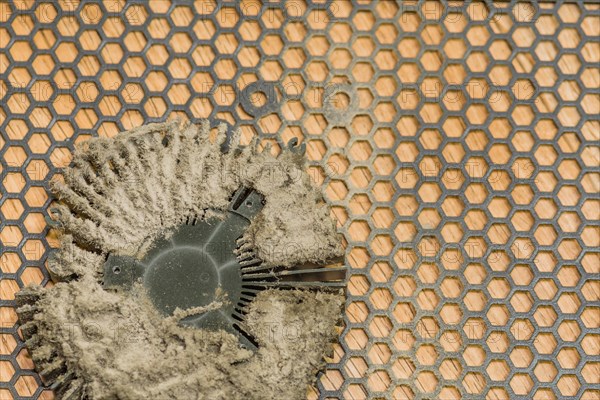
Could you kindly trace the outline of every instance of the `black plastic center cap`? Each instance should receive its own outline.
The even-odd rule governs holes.
[[[239,336],[241,344],[247,347],[255,346],[238,326],[244,318],[239,309],[248,298],[243,293],[242,265],[237,253],[237,243],[250,223],[250,219],[262,209],[262,196],[253,190],[242,188],[235,193],[228,211],[222,219],[214,218],[206,220],[188,220],[173,232],[157,238],[144,256],[140,259],[129,256],[109,255],[104,266],[104,285],[105,289],[130,290],[135,284],[141,284],[157,310],[166,315],[171,315],[178,309],[183,311],[204,306],[215,305],[204,310],[193,310],[179,322],[185,325],[216,330],[222,329]]]
[[[215,298],[215,294],[219,285],[219,274],[216,266],[209,255],[198,249],[190,248],[181,248],[167,251],[153,260],[144,276],[144,285],[156,308],[163,313],[171,315],[177,308],[182,310],[209,305]]]

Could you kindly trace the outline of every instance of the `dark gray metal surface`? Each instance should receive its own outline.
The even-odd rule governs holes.
[[[222,329],[237,336],[243,346],[256,350],[257,344],[244,329],[240,327],[245,319],[245,308],[248,303],[242,302],[242,267],[237,255],[237,244],[253,217],[263,208],[263,197],[255,191],[241,188],[234,195],[227,215],[224,220],[214,219],[203,221],[192,220],[178,228],[171,236],[159,238],[141,260],[127,256],[109,255],[104,268],[103,285],[108,290],[131,290],[135,283],[139,283],[144,287],[157,310],[166,315],[172,315],[178,309],[182,311],[194,308],[210,306],[212,302],[222,302],[222,307],[194,314],[181,319],[181,323],[199,328],[217,330]]]

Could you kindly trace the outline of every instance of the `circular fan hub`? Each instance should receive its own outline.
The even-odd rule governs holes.
[[[219,302],[219,306],[193,313],[182,319],[181,323],[199,328],[222,329],[238,335],[242,344],[249,348],[255,346],[248,334],[240,327],[244,319],[243,309],[247,303],[243,293],[242,265],[245,259],[239,257],[238,243],[253,216],[263,208],[262,196],[255,191],[242,188],[234,196],[228,212],[224,219],[197,220],[189,220],[170,235],[163,236],[155,241],[142,259],[127,256],[109,255],[104,267],[104,285],[105,289],[130,290],[135,283],[141,284],[147,291],[148,296],[158,311],[166,315],[172,315],[177,309],[186,310],[209,305],[214,302]]]
[[[161,254],[148,266],[148,270],[144,276],[144,285],[147,289],[149,295],[157,309],[166,314],[172,314],[176,308],[183,310],[195,307],[206,306],[215,300],[215,295],[220,283],[220,278],[217,266],[208,254],[199,249],[191,248],[181,248],[177,249],[170,249]]]

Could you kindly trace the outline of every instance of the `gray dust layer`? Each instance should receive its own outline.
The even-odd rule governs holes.
[[[256,353],[240,348],[236,337],[222,331],[216,332],[179,326],[176,317],[165,318],[157,312],[141,289],[126,293],[104,291],[101,284],[103,263],[108,253],[142,257],[156,238],[172,231],[189,217],[206,218],[223,216],[233,192],[241,186],[252,187],[264,195],[267,203],[244,234],[267,266],[289,266],[305,262],[319,262],[342,254],[335,226],[319,190],[313,187],[306,172],[302,154],[290,147],[274,158],[269,151],[258,152],[256,140],[247,146],[240,146],[238,131],[227,137],[224,125],[211,137],[208,122],[197,125],[172,123],[145,126],[119,135],[113,139],[94,138],[76,151],[72,166],[64,172],[64,182],[55,182],[51,189],[60,202],[55,211],[61,233],[61,248],[49,259],[48,268],[57,284],[50,288],[31,287],[20,293],[22,329],[30,352],[41,375],[56,386],[59,397],[101,399],[302,399],[337,335],[335,328],[344,299],[342,294],[292,290],[269,290],[261,292],[251,304],[245,326],[260,344]],[[225,144],[229,151],[220,151]]]

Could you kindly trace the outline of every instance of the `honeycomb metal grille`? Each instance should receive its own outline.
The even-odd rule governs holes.
[[[44,222],[50,200],[45,183],[69,163],[74,144],[96,135],[110,136],[143,123],[179,116],[194,121],[204,118],[219,119],[241,129],[245,142],[257,135],[275,151],[295,137],[306,143],[312,178],[323,187],[347,243],[346,257],[350,268],[345,326],[334,356],[308,397],[328,399],[600,399],[600,252],[599,95],[600,29],[599,5],[590,3],[449,2],[337,1],[238,2],[184,1],[14,1],[0,1],[0,145],[1,165],[0,398],[52,398],[43,387],[17,331],[14,294],[23,285],[50,281],[44,265],[49,249],[57,246],[56,234]]]

